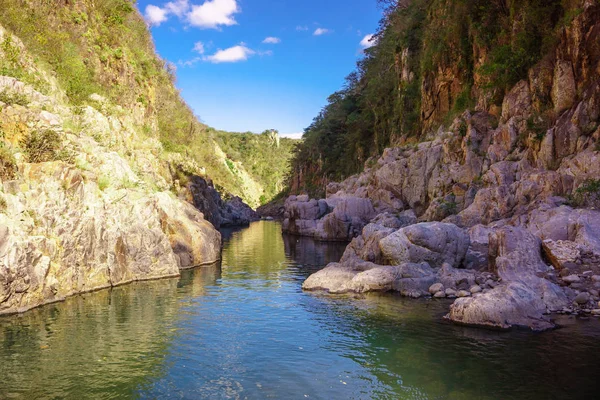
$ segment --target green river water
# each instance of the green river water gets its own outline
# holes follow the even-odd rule
[[[452,325],[442,319],[450,304],[446,301],[404,299],[394,295],[336,296],[302,292],[301,283],[311,273],[340,258],[345,246],[282,235],[279,223],[258,222],[243,230],[226,232],[222,264],[184,272],[182,278],[140,283],[76,297],[19,315],[0,318],[0,399],[117,399],[121,398],[178,399],[587,399],[600,398],[600,323],[597,319],[581,320],[566,317],[560,320],[563,328],[539,334],[521,331],[496,332]]]

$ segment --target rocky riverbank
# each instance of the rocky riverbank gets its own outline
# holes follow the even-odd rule
[[[146,127],[157,122],[148,117],[142,105],[127,110],[98,95],[92,95],[85,106],[71,104],[55,79],[34,61],[18,38],[12,36],[0,26],[0,59],[8,47],[18,56],[17,62],[23,76],[36,77],[46,89],[45,95],[30,84],[13,77],[0,76],[0,314],[17,313],[76,294],[124,284],[128,282],[178,276],[181,270],[219,261],[221,254],[221,235],[215,227],[248,223],[257,218],[255,213],[237,197],[225,202],[209,181],[201,177],[203,170],[191,159],[178,154],[165,152],[158,138],[148,136]],[[189,183],[184,187],[180,184],[183,175]]]
[[[450,308],[447,318],[457,323],[497,328],[526,326],[537,331],[554,327],[549,314],[556,312],[599,314],[600,236],[600,146],[600,54],[597,49],[600,38],[599,7],[589,2],[564,32],[554,53],[529,71],[529,79],[518,82],[504,98],[501,109],[465,112],[448,127],[431,131],[423,142],[386,149],[380,158],[367,161],[363,172],[340,183],[328,183],[326,199],[310,199],[306,196],[292,196],[286,200],[283,227],[286,232],[314,237],[321,240],[352,240],[341,261],[309,277],[303,286],[307,290],[326,290],[333,293],[395,290],[406,296],[459,297]],[[544,101],[550,101],[553,118],[542,120],[539,113]]]

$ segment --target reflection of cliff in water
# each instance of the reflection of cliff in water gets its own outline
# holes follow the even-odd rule
[[[347,245],[346,243],[334,242],[324,242],[316,241],[311,238],[287,234],[283,234],[283,241],[285,245],[285,252],[288,257],[293,260],[309,269],[321,268],[331,262],[336,262],[340,260]]]
[[[191,299],[205,295],[206,285],[214,285],[220,275],[220,269],[218,265],[191,271],[183,271],[181,278],[138,283],[69,298],[64,302],[46,306],[19,315],[0,318],[0,398],[22,397],[29,398],[115,398],[126,393],[133,397],[148,384],[165,373],[165,358],[174,339],[179,335],[178,326],[185,314],[180,311]]]
[[[330,262],[338,262],[347,246],[342,243],[331,243],[317,242],[310,238],[282,234],[280,224],[272,221],[261,221],[250,224],[249,228],[222,230],[225,244],[222,256],[223,270],[227,278],[247,278],[243,275],[237,275],[241,271],[257,274],[264,278],[273,273],[278,273],[289,268],[299,269],[308,273],[313,272],[317,268],[321,268]]]

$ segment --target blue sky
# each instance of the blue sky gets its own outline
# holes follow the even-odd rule
[[[342,86],[344,79],[353,69],[365,46],[370,43],[364,38],[375,31],[381,16],[376,0],[194,0],[138,0],[138,7],[150,25],[159,55],[177,66],[178,85],[184,98],[203,122],[217,129],[260,132],[272,128],[277,129],[283,134],[297,134],[303,131],[326,103],[327,97]]]

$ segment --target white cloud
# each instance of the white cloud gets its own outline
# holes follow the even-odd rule
[[[237,24],[233,16],[241,11],[236,0],[206,0],[203,4],[199,5],[190,4],[189,0],[174,0],[165,4],[163,8],[153,5],[147,5],[145,14],[146,20],[150,25],[157,26],[166,21],[172,14],[193,26],[205,29],[217,29],[221,26],[229,26]]]
[[[377,41],[374,35],[372,34],[368,34],[361,40],[360,45],[365,49],[369,48],[377,44]]]
[[[200,54],[204,54],[205,52],[205,47],[203,42],[199,41],[194,44],[193,52],[194,51]]]
[[[167,10],[161,8],[153,5],[147,5],[145,12],[145,18],[149,25],[158,26],[164,22],[168,19],[167,13],[168,14]]]
[[[224,50],[220,49],[213,55],[208,56],[204,57],[204,60],[217,64],[220,63],[231,63],[245,61],[257,52],[247,47],[242,43],[242,44],[225,49]]]
[[[232,15],[241,12],[236,0],[207,0],[201,5],[192,5],[191,10],[187,15],[187,19],[190,24],[199,28],[208,29],[212,28],[215,29],[222,25],[227,26],[236,25],[237,23]]]
[[[331,31],[328,29],[322,28],[318,28],[314,31],[313,35],[315,36],[319,36],[330,33]]]
[[[297,26],[296,29],[298,31],[307,31],[310,29],[306,26]]]
[[[189,5],[189,1],[187,0],[178,0],[176,1],[170,2],[165,5],[165,10],[166,10],[171,14],[173,14],[181,18],[188,12],[190,6]]]
[[[302,132],[298,133],[294,133],[284,134],[280,134],[281,137],[287,138],[294,139],[298,140],[302,138],[303,134]]]
[[[276,37],[268,37],[264,39],[262,43],[267,44],[279,44],[281,41],[281,39]]]

